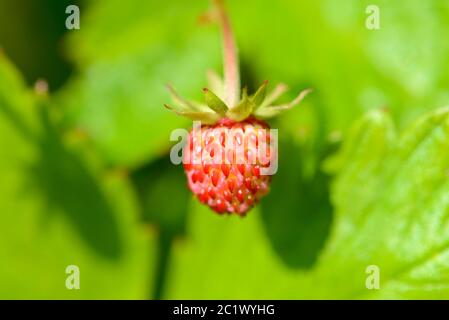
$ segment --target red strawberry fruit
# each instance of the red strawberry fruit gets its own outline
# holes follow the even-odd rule
[[[232,213],[243,216],[264,196],[268,193],[271,176],[277,170],[277,137],[264,120],[274,116],[297,105],[310,90],[302,91],[290,104],[272,105],[287,88],[284,84],[278,85],[270,94],[266,94],[268,84],[266,80],[253,95],[249,96],[245,87],[240,97],[240,83],[235,43],[232,34],[230,24],[220,0],[215,0],[215,11],[212,15],[220,20],[223,32],[224,56],[224,82],[214,73],[209,74],[210,89],[204,88],[205,104],[186,100],[179,96],[171,86],[167,86],[173,98],[174,107],[164,105],[169,109],[180,115],[185,116],[196,121],[200,121],[202,125],[190,131],[187,144],[183,150],[183,162],[189,188],[201,202],[207,205],[218,213]]]
[[[202,203],[206,204],[218,213],[234,213],[243,215],[258,202],[260,198],[268,193],[271,175],[261,175],[261,170],[270,166],[274,153],[270,145],[268,136],[265,134],[268,128],[267,124],[254,118],[250,118],[237,122],[224,118],[213,125],[202,125],[201,133],[191,132],[184,153],[184,167],[188,180],[189,187]],[[261,157],[256,157],[260,149],[265,154]],[[227,143],[230,139],[233,143],[226,149]],[[200,147],[195,147],[196,143]],[[262,162],[259,158],[263,158]]]

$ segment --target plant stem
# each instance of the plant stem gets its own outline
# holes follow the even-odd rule
[[[213,0],[217,9],[223,35],[223,57],[224,61],[223,65],[224,69],[224,83],[225,101],[230,109],[231,108],[235,107],[239,100],[240,88],[240,83],[239,66],[236,43],[233,34],[229,18],[226,12],[223,4],[223,0]]]

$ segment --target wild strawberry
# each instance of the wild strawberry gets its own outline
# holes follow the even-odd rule
[[[201,202],[206,204],[218,213],[234,213],[243,215],[258,202],[260,198],[268,193],[271,175],[260,175],[260,168],[268,168],[275,159],[271,157],[276,154],[272,149],[267,135],[260,133],[270,129],[265,122],[250,117],[239,123],[228,118],[223,118],[213,125],[203,125],[200,133],[194,130],[190,133],[184,153],[184,167],[188,180],[188,186]],[[226,151],[228,150],[241,152],[232,152],[231,157]],[[264,156],[257,156],[263,152]],[[194,145],[198,143],[199,149]]]
[[[204,87],[205,104],[182,99],[171,86],[167,86],[173,98],[174,107],[165,106],[176,113],[201,122],[200,130],[193,129],[189,135],[187,144],[183,151],[183,161],[189,187],[200,201],[219,213],[233,213],[243,216],[269,191],[273,164],[277,162],[277,146],[266,122],[260,120],[275,116],[299,103],[310,90],[303,91],[290,103],[279,105],[272,105],[287,89],[286,85],[280,83],[270,94],[266,94],[268,81],[265,81],[253,95],[249,96],[245,87],[240,98],[240,83],[235,43],[233,38],[230,24],[223,7],[221,0],[215,0],[216,11],[212,14],[220,20],[223,32],[224,58],[224,81],[215,73],[209,73],[210,90]]]

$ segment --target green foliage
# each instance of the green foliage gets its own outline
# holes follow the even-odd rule
[[[289,83],[292,94],[308,87],[314,90],[303,103],[270,122],[279,132],[279,172],[273,179],[271,194],[245,218],[218,216],[189,196],[182,170],[167,161],[171,130],[190,126],[189,122],[162,107],[171,100],[165,85],[172,82],[182,95],[202,101],[207,69],[220,71],[221,52],[218,27],[200,23],[198,17],[208,9],[210,1],[109,1],[90,2],[83,10],[81,28],[66,36],[65,53],[76,66],[69,83],[45,98],[26,88],[19,74],[0,52],[0,297],[5,298],[311,298],[448,298],[448,228],[448,109],[436,109],[448,104],[449,4],[441,0],[376,1],[381,10],[381,29],[373,32],[365,28],[367,0],[275,1],[263,0],[227,1],[240,50],[243,83],[252,94],[241,108],[262,103],[259,112],[270,114],[279,112],[263,105],[274,88],[258,87],[266,78],[272,83]],[[65,289],[65,268],[72,263],[81,269],[81,291]],[[380,290],[365,289],[366,267],[373,264],[380,267]],[[209,74],[213,79],[210,89],[220,96],[218,77]],[[290,106],[280,101],[280,109]],[[27,41],[18,48],[29,48]]]
[[[137,224],[137,208],[129,185],[121,176],[111,175],[105,177],[93,162],[88,160],[76,145],[64,141],[58,129],[51,121],[51,107],[46,100],[25,89],[20,78],[4,57],[0,55],[0,136],[1,154],[0,159],[1,193],[0,210],[1,214],[0,235],[2,246],[0,253],[0,298],[140,298],[148,290],[147,285],[153,267],[150,263],[153,250],[152,241],[153,235],[145,233]],[[73,264],[80,268],[82,290],[67,290],[65,268]]]
[[[240,49],[243,73],[242,85],[247,85],[251,93],[266,78],[272,83],[288,83],[294,93],[309,87],[315,90],[301,106],[282,117],[283,127],[297,135],[297,124],[303,122],[304,113],[310,114],[312,123],[307,123],[308,130],[318,130],[319,135],[305,138],[323,141],[328,133],[338,130],[344,133],[352,122],[366,111],[374,108],[389,107],[392,115],[401,127],[426,111],[447,103],[449,80],[447,75],[449,46],[443,39],[449,32],[449,26],[446,22],[449,12],[447,4],[438,0],[424,2],[417,0],[409,1],[405,6],[397,2],[381,1],[377,4],[381,10],[381,29],[376,31],[367,30],[365,9],[369,1],[348,0],[343,4],[338,0],[328,0],[304,2],[289,0],[276,2],[265,0],[231,1],[228,5]],[[164,85],[169,82],[179,88],[183,96],[200,99],[207,69],[220,70],[221,55],[218,28],[199,24],[197,18],[209,8],[209,1],[205,0],[188,3],[178,0],[167,3],[152,1],[128,1],[125,9],[120,1],[114,0],[107,3],[95,3],[87,10],[83,20],[83,28],[70,36],[67,51],[78,65],[80,74],[64,92],[62,102],[68,110],[67,121],[86,131],[111,163],[128,166],[139,165],[164,153],[167,147],[166,137],[172,128],[187,124],[181,118],[168,113],[160,106],[169,102]]]
[[[444,262],[447,257],[449,231],[446,226],[449,210],[447,172],[449,137],[449,110],[446,108],[435,111],[415,122],[397,138],[388,115],[378,111],[369,114],[361,121],[340,155],[342,164],[333,187],[333,201],[336,207],[336,224],[329,242],[328,250],[322,256],[318,273],[321,280],[337,290],[344,297],[407,298],[444,298],[448,296],[446,281],[447,266]],[[372,292],[366,290],[362,281],[365,276],[360,270],[371,264],[378,265],[381,271],[381,290]]]
[[[194,207],[189,225],[192,236],[190,242],[177,246],[169,298],[295,298],[445,298],[449,294],[446,284],[449,230],[446,226],[449,212],[447,172],[449,137],[449,109],[440,109],[417,121],[400,136],[396,137],[390,116],[382,111],[372,111],[357,123],[341,152],[328,163],[328,167],[339,168],[332,187],[332,202],[335,209],[335,219],[330,237],[314,268],[308,271],[288,269],[276,256],[265,237],[261,225],[261,216],[254,212],[244,221],[233,220],[219,221]],[[369,290],[365,287],[366,269],[370,265],[377,265],[380,269],[380,290]],[[310,207],[297,205],[298,211],[308,210],[309,215],[320,214],[318,205]],[[297,259],[303,258],[313,243],[309,243],[309,247],[304,246],[303,252],[297,252]],[[279,204],[277,213],[281,215],[287,209]],[[284,240],[281,247],[287,251],[289,242]],[[293,247],[299,250],[301,234]],[[315,218],[309,218],[306,223],[311,223]],[[274,223],[275,217],[267,217]],[[289,219],[286,223],[293,223],[294,219]]]

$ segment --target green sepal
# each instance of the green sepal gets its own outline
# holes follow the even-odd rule
[[[288,86],[287,85],[283,83],[279,83],[269,94],[267,94],[264,100],[260,106],[258,107],[261,108],[266,107],[271,105],[284,93],[288,90]]]
[[[210,112],[209,108],[206,106],[197,102],[191,101],[186,99],[179,95],[172,85],[168,84],[166,86],[169,92],[174,104],[176,108],[175,109],[179,111],[198,112]],[[171,111],[172,110],[174,109],[170,107]]]
[[[223,97],[224,95],[224,85],[223,80],[217,73],[212,70],[208,70],[207,73],[207,78],[208,88],[214,92],[218,97]]]
[[[304,99],[307,94],[311,92],[311,89],[306,89],[301,92],[294,100],[289,103],[281,105],[273,106],[263,106],[254,112],[254,115],[261,118],[270,118],[276,116],[281,113],[292,108],[298,104]]]
[[[242,95],[242,99],[238,105],[227,112],[227,117],[235,121],[241,121],[249,117],[253,110],[254,105],[252,101],[248,96],[246,86],[243,90]]]
[[[217,96],[210,90],[204,87],[203,91],[205,95],[205,97],[206,103],[209,108],[213,110],[217,113],[223,116],[225,116],[228,109],[228,106]]]
[[[175,105],[176,105],[185,110],[193,110],[195,109],[194,105],[190,103],[190,102],[179,95],[173,87],[172,85],[168,84],[166,86]]]
[[[254,107],[252,108],[255,110],[257,110],[259,106],[260,107],[265,99],[267,90],[268,81],[266,79],[261,86],[260,86],[256,92],[251,98]]]
[[[178,115],[186,117],[191,119],[194,120],[200,121],[205,124],[212,124],[216,122],[220,119],[220,115],[214,112],[210,111],[205,112],[203,111],[192,111],[176,109],[166,104],[164,104],[165,107],[170,110],[174,112]]]

